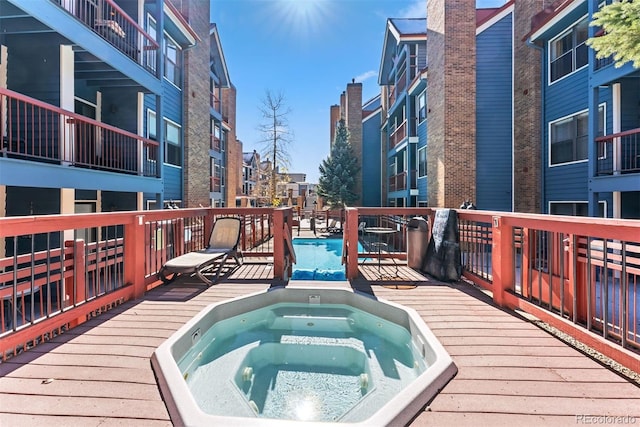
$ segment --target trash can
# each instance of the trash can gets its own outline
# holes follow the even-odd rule
[[[421,217],[414,217],[409,220],[407,227],[407,261],[408,267],[418,270],[421,270],[423,265],[428,245],[428,225],[425,219]]]

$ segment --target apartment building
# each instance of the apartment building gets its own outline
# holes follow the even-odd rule
[[[381,153],[381,204],[385,206],[426,206],[457,207],[465,200],[472,201],[479,209],[630,218],[640,218],[640,97],[639,70],[628,64],[616,69],[610,59],[598,60],[584,42],[591,36],[597,36],[599,29],[589,26],[590,16],[599,9],[596,0],[565,0],[534,2],[511,0],[500,8],[476,9],[468,3],[427,0],[427,19],[388,19],[386,29],[379,74],[380,94],[380,149],[365,150],[362,159],[369,153]],[[341,97],[341,106],[332,106],[331,123],[344,116],[346,102]]]
[[[543,122],[540,131],[542,136],[541,155],[544,213],[600,216],[640,219],[640,69],[634,68],[631,62],[616,69],[611,58],[599,60],[595,58],[595,52],[584,43],[590,37],[598,37],[600,29],[589,25],[592,16],[598,9],[601,2],[594,0],[557,1],[536,15],[527,38],[533,49],[539,50],[542,64],[539,77],[542,87],[541,117]]]
[[[383,170],[380,126],[381,122],[381,97],[378,95],[362,103],[362,83],[356,83],[353,79],[341,94],[339,104],[335,104],[330,107],[330,148],[334,142],[336,126],[340,120],[344,120],[349,134],[349,142],[356,157],[358,157],[360,170],[356,179],[356,192],[360,197],[353,205],[358,206],[382,206],[383,201],[382,196],[384,182],[382,178]]]
[[[418,108],[421,102],[426,102],[425,81],[419,78],[426,65],[427,24],[425,18],[387,19],[378,79],[378,84],[383,87],[381,99],[382,117],[381,129],[383,148],[383,167],[386,186],[386,205],[395,207],[418,206],[418,199],[426,205],[426,174],[421,177],[423,193],[419,196],[418,181],[418,149],[424,155],[427,143],[425,136],[419,143],[418,130]],[[421,128],[424,133],[425,123],[421,123]]]
[[[120,1],[116,0],[0,0],[0,173],[0,215],[21,215],[147,209],[167,207],[223,206],[234,200],[240,177],[227,177],[228,168],[239,168],[241,154],[235,133],[235,90],[230,80],[216,27],[209,24],[209,2],[189,0]]]

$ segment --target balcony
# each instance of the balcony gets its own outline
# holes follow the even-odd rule
[[[97,34],[131,59],[141,64],[146,69],[155,74],[156,64],[155,50],[159,47],[157,42],[128,14],[113,0],[51,0],[76,18],[92,31]]]
[[[389,139],[389,148],[390,150],[394,148],[399,144],[406,138],[407,134],[406,128],[407,126],[407,122],[405,119],[400,125],[391,132]]]
[[[598,157],[596,165],[596,175],[600,176],[615,175],[631,173],[640,173],[640,128],[639,128],[596,138],[596,142]]]
[[[210,94],[210,107],[215,111],[219,113],[221,113],[221,105],[220,100],[217,95],[212,92]]]
[[[389,192],[393,192],[402,190],[406,189],[406,172],[402,172],[402,173],[394,175],[389,177]]]
[[[2,157],[86,168],[150,177],[157,177],[157,161],[159,150],[157,142],[93,119],[56,107],[7,89],[0,88],[0,151]]]
[[[416,309],[452,356],[459,373],[431,402],[428,410],[417,410],[414,425],[574,424],[595,414],[638,420],[640,397],[637,382],[602,365],[619,363],[638,373],[640,366],[639,282],[640,224],[636,221],[458,210],[464,281],[440,283],[407,266],[407,220],[420,214],[432,223],[434,211],[427,208],[349,208],[341,214],[345,267],[349,282],[341,285]],[[149,361],[153,349],[208,304],[275,286],[296,286],[288,280],[293,209],[222,208],[0,218],[0,237],[9,244],[0,261],[0,327],[0,420],[3,424],[22,419],[49,425],[65,415],[83,424],[98,419],[115,423],[171,423]],[[241,246],[246,262],[242,268],[225,274],[222,283],[208,288],[187,277],[171,285],[159,285],[154,274],[167,259],[202,247],[216,216],[238,216],[243,220]],[[372,250],[357,226],[361,223],[395,229],[384,251]],[[12,245],[23,241],[24,251],[13,255]],[[378,258],[387,277],[378,280]],[[599,350],[598,362],[584,354]],[[579,352],[561,340],[578,343]],[[354,250],[360,240],[365,249]]]
[[[211,139],[211,144],[210,148],[215,151],[220,152],[222,151],[222,147],[220,138],[212,134],[210,137]]]

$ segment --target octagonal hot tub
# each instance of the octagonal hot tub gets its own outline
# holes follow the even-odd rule
[[[152,363],[174,425],[203,426],[211,425],[280,426],[305,421],[310,425],[330,424],[371,426],[408,423],[439,391],[458,372],[449,355],[414,310],[344,289],[298,288],[278,288],[208,306],[175,333],[153,353]]]

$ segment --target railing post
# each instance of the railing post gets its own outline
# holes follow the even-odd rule
[[[492,283],[493,299],[496,304],[500,306],[505,306],[505,292],[513,287],[514,279],[513,231],[513,227],[509,225],[504,224],[502,217],[497,216],[493,216],[492,223],[492,272],[493,278]]]
[[[346,227],[344,227],[344,239],[346,239],[346,275],[348,280],[352,280],[357,278],[359,273],[358,268],[358,208],[347,208],[345,212],[345,217]]]
[[[68,296],[71,300],[68,306],[73,306],[86,300],[85,265],[85,242],[81,239],[65,241],[65,247],[73,247],[72,257],[73,263],[73,276],[65,279],[65,288],[64,302]],[[69,322],[72,328],[86,321],[86,314]]]
[[[144,274],[145,251],[144,242],[144,215],[135,215],[132,222],[125,224],[124,229],[124,285],[133,285],[132,297],[138,299],[144,296],[146,289]]]
[[[273,222],[274,226],[273,235],[273,270],[274,278],[283,280],[285,276],[285,262],[284,237],[283,232],[285,224],[284,211],[283,209],[275,209],[273,212]]]
[[[531,234],[529,228],[522,228],[522,243],[521,241],[522,249],[521,276],[522,277],[521,284],[521,290],[522,296],[529,299],[533,296],[530,288],[531,282],[531,273],[530,275],[532,261],[530,239]]]

